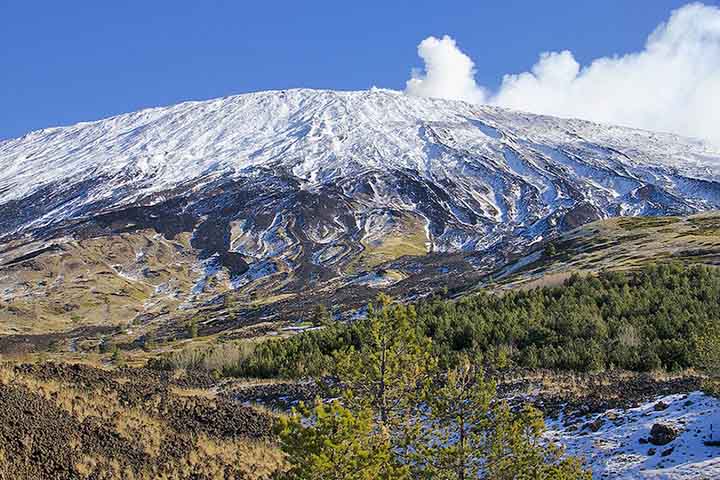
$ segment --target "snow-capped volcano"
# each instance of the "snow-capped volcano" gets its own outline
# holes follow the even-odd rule
[[[434,248],[477,248],[497,239],[494,231],[520,228],[526,230],[564,210],[583,204],[590,216],[690,211],[720,205],[720,152],[702,143],[670,135],[527,114],[461,102],[413,97],[390,91],[341,92],[306,90],[290,90],[248,94],[145,110],[88,123],[33,132],[19,138],[0,143],[0,205],[21,207],[24,199],[40,200],[47,208],[20,209],[21,219],[4,219],[0,234],[6,235],[27,226],[50,223],[136,203],[156,203],[218,181],[287,177],[300,190],[320,191],[331,187],[347,202],[363,196],[366,211],[378,208],[418,213],[430,227]]]
[[[87,123],[32,132],[20,138],[0,142],[0,243],[26,246],[0,259],[0,265],[19,261],[69,239],[99,239],[138,232],[162,234],[163,241],[173,241],[187,233],[187,247],[198,253],[187,295],[206,291],[219,276],[231,291],[250,290],[260,283],[284,294],[325,285],[379,287],[424,275],[429,279],[452,274],[453,268],[441,266],[456,255],[475,255],[466,266],[478,270],[494,254],[506,255],[523,251],[530,244],[590,221],[611,216],[685,214],[720,207],[720,152],[702,142],[671,135],[530,114],[454,101],[415,97],[384,90],[341,92],[303,89],[254,93],[146,110]],[[123,281],[140,279],[158,295],[178,291],[150,277],[145,268],[129,263],[122,268]],[[133,262],[142,263],[150,247],[133,246]],[[142,241],[163,253],[169,247],[149,236]],[[4,283],[14,292],[14,276]],[[412,258],[399,269],[398,260]]]

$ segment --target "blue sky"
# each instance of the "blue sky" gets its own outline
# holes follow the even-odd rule
[[[641,50],[649,33],[686,1],[656,0],[551,1],[481,0],[454,2],[395,1],[331,2],[265,1],[261,2],[177,1],[58,1],[0,0],[0,138],[14,137],[35,129],[96,119],[145,107],[259,90],[298,87],[341,89],[364,89],[376,86],[403,90],[411,68],[423,66],[417,55],[417,44],[429,35],[451,35],[476,65],[478,84],[497,89],[504,74],[527,71],[536,63],[540,52],[570,49],[581,66],[599,57]]]

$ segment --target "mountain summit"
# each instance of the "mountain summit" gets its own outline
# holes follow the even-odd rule
[[[66,269],[40,260],[61,251],[73,258],[97,251],[87,275],[103,272],[142,291],[130,317],[146,314],[169,299],[185,309],[215,301],[219,295],[295,295],[313,288],[339,291],[350,285],[372,288],[405,282],[409,285],[458,271],[479,270],[527,249],[530,245],[594,220],[615,216],[688,214],[720,207],[720,152],[700,141],[666,134],[530,114],[455,101],[415,97],[384,90],[342,92],[301,89],[255,93],[149,109],[73,126],[45,129],[0,143],[0,243],[6,244],[0,259],[0,294],[8,301],[47,295],[48,283],[41,287],[19,280],[18,265],[32,258],[48,278],[70,278]],[[115,260],[106,258],[109,240],[126,243]],[[60,317],[83,307],[79,300],[57,307]],[[164,255],[163,272],[150,267],[152,255]],[[167,271],[167,265],[182,265],[183,274]],[[423,289],[407,288],[410,294],[422,294]]]

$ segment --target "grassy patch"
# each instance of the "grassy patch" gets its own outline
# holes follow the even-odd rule
[[[297,294],[291,293],[285,293],[281,294],[271,295],[261,297],[254,300],[249,305],[255,306],[259,306],[266,305],[274,303],[285,300],[288,300],[297,296]]]
[[[429,240],[424,226],[419,218],[411,217],[406,217],[399,222],[399,227],[377,242],[362,242],[365,248],[351,264],[357,270],[372,268],[381,264],[406,256],[422,256],[428,253],[427,243]]]
[[[664,227],[680,221],[680,218],[676,217],[625,217],[618,220],[617,225],[626,230],[631,231],[639,229]]]
[[[690,233],[694,235],[705,236],[715,236],[720,235],[720,216],[704,216],[702,217],[693,217],[688,219],[689,223],[695,228]]]

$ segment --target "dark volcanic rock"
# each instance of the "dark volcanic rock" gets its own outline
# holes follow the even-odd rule
[[[602,417],[598,417],[598,418],[591,422],[589,422],[584,426],[589,429],[593,432],[597,432],[604,425],[605,421]]]
[[[675,439],[678,436],[679,432],[676,428],[665,424],[657,423],[652,426],[649,439],[650,443],[659,446],[665,445],[669,443]]]
[[[661,456],[664,457],[668,456],[672,454],[674,450],[674,446],[670,448],[666,449],[661,452]]]
[[[198,458],[198,439],[202,437],[224,448],[234,449],[238,440],[258,444],[272,436],[273,418],[265,413],[224,398],[208,398],[180,392],[210,384],[204,375],[188,374],[177,379],[166,372],[127,368],[111,371],[79,365],[46,363],[10,367],[14,379],[12,384],[0,382],[0,480],[30,480],[96,478],[209,478],[206,474],[190,474],[186,463],[191,454]],[[226,478],[247,478],[238,472],[235,465],[225,465]],[[61,391],[52,390],[60,385]]]

